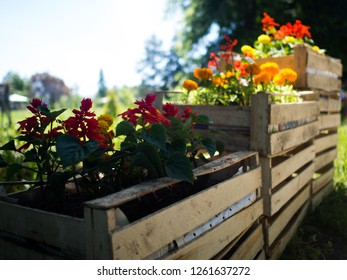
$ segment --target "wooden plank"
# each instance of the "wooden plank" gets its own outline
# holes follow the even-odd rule
[[[271,188],[275,187],[287,178],[292,175],[295,171],[299,169],[306,164],[311,161],[315,158],[315,147],[311,144],[310,146],[299,152],[271,169]],[[262,166],[262,168],[270,168],[267,166]]]
[[[298,214],[292,222],[288,225],[286,229],[280,237],[276,242],[268,251],[268,257],[271,261],[272,260],[278,259],[286,247],[289,242],[296,232],[307,212],[309,205],[308,201],[302,208],[299,212]]]
[[[158,190],[175,184],[181,181],[177,179],[169,178],[165,177],[156,179],[136,185],[121,191],[114,194],[109,195],[102,198],[90,201],[85,204],[89,207],[104,209],[114,208],[119,206],[127,202],[135,199]],[[226,168],[244,160],[248,158],[257,156],[257,152],[243,151],[232,153],[217,159],[205,164],[204,165],[193,170],[194,175],[195,177],[200,176],[214,172]]]
[[[331,163],[336,159],[337,155],[337,148],[329,150],[328,151],[321,154],[315,158],[314,163],[315,167],[315,171],[318,171],[325,166]]]
[[[270,196],[271,204],[270,213],[263,212],[268,216],[272,216],[276,213],[294,196],[310,181],[314,173],[314,164],[312,163],[296,176],[274,193]]]
[[[267,243],[270,247],[273,244],[276,239],[284,229],[295,214],[302,206],[305,203],[309,201],[310,197],[310,190],[309,186],[306,186],[303,190],[294,200],[290,202],[288,206],[284,208],[274,220],[270,222],[270,223],[267,227],[268,234],[267,235],[268,239]]]
[[[339,113],[341,110],[341,99],[339,98],[321,97],[319,101],[319,104],[320,112],[335,113]]]
[[[242,242],[242,243],[231,257],[230,259],[233,260],[253,260],[259,252],[263,249],[264,245],[264,238],[263,233],[262,224],[260,224],[253,230],[244,242]]]
[[[115,208],[106,210],[100,209],[90,208],[86,206],[85,209],[84,214],[86,222],[86,242],[87,246],[86,253],[86,259],[112,259],[112,253],[111,232],[116,229],[116,217]]]
[[[313,101],[306,101],[308,102],[296,103],[272,104],[270,107],[270,117],[269,124],[284,124],[290,122],[296,121],[307,120],[311,121],[317,119],[319,114],[319,108],[317,102]]]
[[[314,138],[318,133],[318,124],[319,126],[318,120],[314,122],[310,123],[292,129],[272,134],[268,137],[270,138],[269,143],[269,150],[268,154],[275,155],[297,146],[306,142]]]
[[[327,196],[333,191],[333,181],[332,181],[329,183],[317,193],[312,197],[311,204],[312,209],[310,210],[314,211],[325,198]]]
[[[259,152],[260,155],[267,155],[268,153],[269,140],[268,135],[268,130],[267,132],[269,121],[269,106],[268,102],[269,98],[267,93],[261,92],[251,96],[251,104],[252,102],[251,111],[251,131],[250,129],[251,142],[250,144],[251,150],[255,150]]]
[[[340,114],[331,114],[329,115],[320,115],[319,118],[319,129],[321,130],[330,128],[334,128],[340,126],[341,122],[341,118]]]
[[[180,249],[167,256],[166,259],[210,259],[219,252],[240,234],[244,230],[252,224],[262,215],[263,209],[262,205],[263,203],[261,199],[254,204],[226,220],[218,226],[207,232],[193,242],[188,244]]]
[[[0,201],[0,213],[7,213],[0,216],[0,230],[7,232],[11,232],[23,237],[52,246],[57,247],[79,256],[85,255],[85,232],[84,234],[85,223],[83,219],[76,218],[44,211]]]
[[[297,72],[297,79],[294,84],[294,87],[300,89],[307,89],[306,71],[308,55],[307,50],[307,48],[303,46],[296,46],[294,49],[294,58],[293,56],[294,62],[294,66],[293,70]]]
[[[261,186],[261,170],[258,168],[239,176],[232,178],[181,201],[161,210],[134,223],[129,226],[115,231],[112,235],[113,253],[115,259],[142,259],[165,246],[174,240],[202,225],[234,203],[240,200],[257,189]]]
[[[335,170],[333,165],[331,168],[326,171],[318,178],[312,181],[312,193],[314,194],[316,193],[327,184],[331,181],[333,180]]]
[[[250,107],[231,106],[211,105],[178,105],[182,110],[187,107],[189,107],[195,112],[202,115],[207,115],[214,125],[219,125],[239,127],[250,127]]]
[[[317,154],[327,149],[334,147],[336,147],[338,142],[338,134],[336,133],[332,133],[334,134],[329,134],[322,137],[316,138],[314,141],[314,145],[316,154]]]

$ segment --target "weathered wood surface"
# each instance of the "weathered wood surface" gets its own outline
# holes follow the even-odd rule
[[[153,180],[146,182],[133,186],[115,194],[110,195],[102,198],[87,202],[86,206],[90,207],[95,208],[107,209],[116,207],[123,204],[127,202],[158,190],[175,184],[181,181],[166,177]],[[250,151],[241,151],[226,155],[219,159],[210,162],[202,166],[197,168],[193,171],[195,177],[201,176],[207,174],[208,174],[224,169],[250,157],[254,157],[257,158],[257,153]]]
[[[256,203],[238,213],[239,214],[234,215],[193,242],[188,244],[175,252],[167,256],[167,259],[209,259],[215,255],[220,251],[239,235],[242,231],[255,222],[262,214],[263,204],[262,200],[258,200]]]
[[[60,248],[78,256],[85,256],[85,237],[84,228],[85,224],[83,219],[76,218],[35,209],[1,201],[0,202],[0,224],[0,230],[9,233],[14,233],[19,236],[26,238],[31,239],[35,242],[43,243],[49,246]]]
[[[337,149],[335,148],[327,151],[316,156],[314,160],[315,171],[319,171],[322,168],[330,164],[334,161],[337,156]]]
[[[319,129],[322,130],[331,128],[335,128],[341,125],[341,118],[340,114],[330,114],[328,115],[320,115],[319,118]]]
[[[329,149],[330,148],[336,147],[338,142],[338,135],[337,133],[333,133],[331,134],[321,135],[318,137],[314,139],[314,143],[315,153],[318,154],[325,150]]]
[[[331,181],[325,185],[320,191],[313,195],[312,199],[311,200],[311,209],[312,211],[318,207],[321,202],[322,204],[322,202],[326,196],[327,196],[333,191],[333,187],[334,185],[333,181]]]
[[[295,214],[305,203],[309,201],[310,197],[310,187],[308,184],[289,204],[274,217],[270,218],[266,218],[267,222],[266,226],[267,230],[267,246],[271,246],[279,235],[281,234],[289,222]]]
[[[319,100],[319,104],[320,112],[333,113],[339,113],[341,109],[341,100],[338,96],[338,98],[332,98],[328,96],[321,96]]]
[[[307,202],[304,205],[294,217],[293,219],[287,226],[277,239],[273,246],[269,248],[267,248],[267,258],[271,260],[275,260],[278,259],[288,244],[291,239],[297,231],[297,230],[305,216],[308,210],[309,206],[309,202]]]
[[[118,259],[140,259],[145,258],[181,236],[203,224],[216,215],[234,203],[240,200],[257,189],[261,187],[261,178],[260,167],[241,175],[227,180],[190,197],[161,210],[141,220],[121,229],[117,230],[112,234],[113,252],[113,258]]]

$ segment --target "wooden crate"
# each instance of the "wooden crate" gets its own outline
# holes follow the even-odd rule
[[[325,198],[327,196],[333,191],[334,182],[332,180],[330,181],[324,185],[320,186],[319,190],[316,190],[316,192],[312,194],[311,203],[311,211],[314,211]]]
[[[148,258],[181,259],[210,259],[222,252],[229,253],[225,248],[260,219],[263,214],[263,202],[260,195],[261,183],[261,173],[257,153],[245,151],[226,155],[195,169],[194,173],[199,184],[194,187],[202,189],[198,192],[175,202],[171,202],[165,207],[132,222],[128,222],[122,211],[124,205],[133,201],[146,199],[146,194],[157,198],[162,191],[171,191],[175,188],[181,187],[179,179],[162,178],[131,187],[120,192],[95,200],[86,203],[84,218],[79,219],[47,212],[17,205],[10,202],[0,201],[0,244],[5,250],[0,249],[0,258],[6,259],[10,258],[19,259],[33,258],[44,259],[144,259]],[[200,234],[186,243],[182,242],[187,235],[194,236],[195,232]],[[211,185],[206,184],[211,181]]]
[[[276,157],[260,157],[260,163],[262,168],[263,188],[264,210],[264,215],[270,217],[274,215],[279,211],[296,195],[308,184],[310,183],[314,173],[314,166],[315,152],[313,142],[309,142],[289,152]]]
[[[118,227],[113,217],[113,212],[124,203],[130,199],[136,199],[150,192],[173,184],[169,180],[164,187],[163,184],[142,185],[127,189],[120,195],[112,195],[86,204],[86,216],[94,220],[107,219],[111,221],[103,224],[109,227],[103,229],[98,225],[88,229],[90,237],[94,237],[94,241],[89,239],[88,243],[92,249],[88,258],[135,259],[210,259],[222,252],[236,238],[260,218],[263,213],[262,200],[259,195],[261,184],[261,173],[260,168],[257,164],[257,153],[251,152],[240,152],[229,155],[195,170],[195,176],[221,176],[216,173],[224,172],[231,167],[252,160],[248,165],[251,169],[247,172],[235,177],[228,176],[218,183],[196,194],[145,217],[128,225]],[[250,195],[254,195],[254,201],[248,206],[221,222],[213,226],[211,219],[224,213]],[[196,231],[196,238],[182,242],[186,236],[192,236]],[[207,226],[208,230],[200,231]]]
[[[286,68],[290,68],[297,72],[298,78],[294,85],[296,89],[316,89],[328,91],[339,91],[341,88],[342,64],[340,59],[336,59],[328,56],[319,54],[310,47],[305,45],[298,45],[294,47],[294,54],[280,57],[272,57],[256,60],[257,65],[265,62],[272,61],[277,63],[281,69]]]
[[[268,259],[278,259],[281,254],[291,239],[294,235],[306,214],[309,208],[310,202],[310,185],[308,184],[287,203],[284,208],[275,215],[271,217],[265,217],[265,247],[266,255]]]
[[[253,150],[257,151],[263,156],[280,154],[308,141],[315,137],[318,133],[319,121],[318,123],[319,111],[318,102],[316,101],[317,95],[313,92],[310,94],[305,91],[305,101],[296,103],[290,103],[276,104],[271,102],[271,97],[275,95],[263,92],[252,95],[250,107],[244,108],[237,106],[187,105],[199,114],[208,115],[213,122],[208,129],[200,130],[203,133],[212,137],[217,140],[221,140],[225,145],[226,150],[230,151],[247,150]],[[314,96],[310,100],[309,96]],[[182,109],[187,106],[181,106]]]

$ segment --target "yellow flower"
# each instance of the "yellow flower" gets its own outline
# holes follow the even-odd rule
[[[109,128],[109,126],[107,122],[103,120],[98,120],[98,124],[100,128],[104,131],[107,131]]]
[[[225,79],[218,77],[216,79],[215,77],[212,81],[213,84],[223,87],[227,82]]]
[[[111,115],[107,114],[103,114],[98,117],[98,121],[103,121],[107,123],[108,127],[110,127],[113,123],[113,119]]]
[[[248,45],[245,45],[241,47],[241,50],[244,55],[249,55],[254,56],[256,52],[256,51],[257,50],[252,47]]]
[[[279,71],[279,67],[277,63],[273,62],[266,62],[260,65],[261,72],[265,72],[269,74],[271,79],[275,74],[277,74]]]
[[[283,77],[284,81],[288,82],[289,83],[294,83],[296,81],[297,77],[297,73],[293,70],[289,68],[285,68],[281,70],[279,74]]]
[[[275,85],[283,86],[285,83],[284,77],[280,74],[279,73],[277,74],[273,77],[273,81]]]
[[[271,40],[271,37],[265,34],[263,34],[258,37],[258,41],[263,44],[269,44]]]
[[[235,76],[235,73],[232,71],[228,71],[225,73],[221,73],[221,78],[225,79],[228,78]]]
[[[320,48],[318,46],[314,46],[311,48],[315,51],[319,52]]]
[[[183,86],[186,90],[190,91],[195,90],[198,88],[198,84],[195,81],[191,80],[185,80],[183,84]]]
[[[255,78],[253,78],[255,84],[259,84],[263,83],[266,84],[270,83],[271,79],[271,77],[269,73],[265,72],[261,72],[257,75],[253,77]]]
[[[261,71],[260,67],[257,64],[253,63],[254,64],[250,64],[246,66],[245,71],[249,74],[256,75],[260,73]]]
[[[284,38],[284,42],[286,43],[290,43],[294,44],[296,41],[296,39],[292,36],[287,36]]]
[[[209,68],[196,68],[194,71],[194,77],[195,77],[200,80],[207,80],[211,79],[213,75],[213,71]]]

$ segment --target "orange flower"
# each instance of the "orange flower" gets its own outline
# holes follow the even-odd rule
[[[275,19],[271,17],[265,12],[263,13],[264,17],[261,21],[261,22],[263,25],[263,31],[267,31],[272,29],[276,26],[278,26],[280,25],[273,20]]]
[[[279,74],[277,74],[273,77],[273,81],[275,85],[282,86],[285,84],[285,80],[283,76],[284,75],[282,75],[278,73]]]
[[[195,77],[200,80],[207,80],[211,79],[213,75],[213,71],[209,68],[196,68],[194,71],[194,77]]]
[[[249,74],[256,75],[260,73],[261,71],[260,67],[256,64],[252,63],[254,64],[251,64],[247,65],[245,71]]]
[[[186,90],[190,91],[195,90],[198,88],[198,84],[195,81],[191,80],[185,80],[183,84],[183,86]]]
[[[253,78],[255,84],[259,84],[263,83],[266,84],[270,83],[271,79],[271,77],[269,73],[267,72],[261,72],[257,75],[253,77],[255,78]]]
[[[218,77],[219,78],[214,78],[212,81],[213,84],[223,87],[226,83],[227,85],[227,80],[226,80],[222,78]]]
[[[261,72],[265,72],[269,74],[271,79],[275,74],[277,74],[279,70],[279,67],[277,63],[273,62],[267,62],[260,65]]]
[[[297,77],[297,73],[293,70],[289,68],[285,68],[281,70],[279,74],[282,75],[283,78],[286,82],[293,83],[296,81]]]

